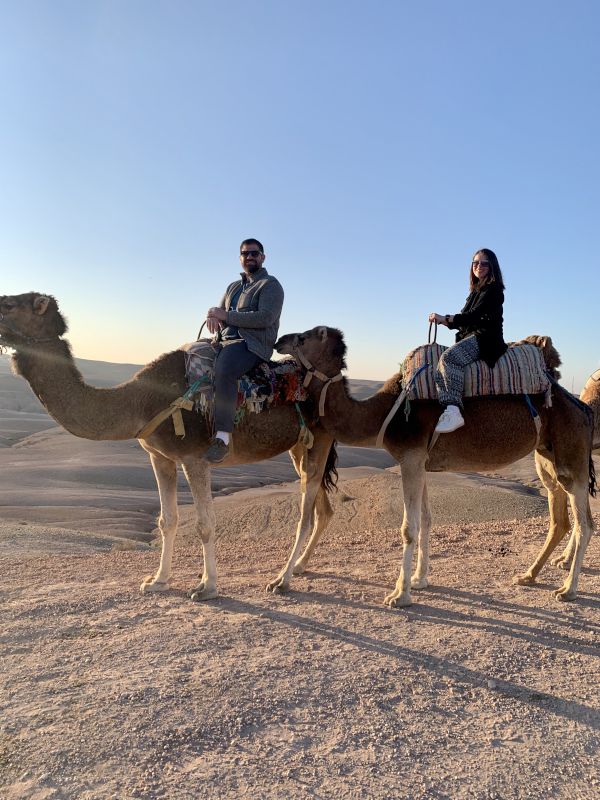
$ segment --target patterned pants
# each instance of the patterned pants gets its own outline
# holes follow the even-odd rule
[[[464,384],[464,370],[466,366],[478,360],[480,356],[478,343],[475,335],[471,335],[444,351],[439,361],[435,377],[439,400],[444,406],[455,405],[462,408],[462,399]]]

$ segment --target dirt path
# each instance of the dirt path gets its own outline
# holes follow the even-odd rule
[[[296,500],[277,493],[243,503],[227,497],[220,505],[218,555],[221,599],[196,605],[185,597],[201,565],[186,509],[169,593],[144,597],[136,590],[143,576],[155,568],[158,554],[152,550],[110,550],[28,557],[24,552],[0,554],[2,614],[2,711],[0,727],[0,796],[5,800],[204,798],[412,798],[597,798],[600,794],[598,747],[600,740],[600,540],[592,538],[576,604],[558,604],[550,592],[565,576],[558,568],[546,567],[537,588],[512,587],[511,576],[527,566],[543,540],[546,524],[537,497],[497,487],[464,484],[459,502],[476,506],[488,521],[460,523],[457,494],[440,483],[434,496],[438,522],[432,537],[432,587],[417,593],[411,609],[391,611],[380,602],[397,577],[400,550],[395,526],[398,498],[397,477],[345,482],[336,499],[336,521],[314,556],[311,573],[296,580],[294,592],[284,598],[265,595],[264,586],[282,565],[291,541]]]

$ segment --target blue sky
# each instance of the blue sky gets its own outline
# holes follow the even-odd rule
[[[207,309],[239,271],[238,250],[240,239],[253,235],[265,243],[268,269],[282,281],[286,294],[281,333],[327,323],[344,329],[349,350],[349,376],[382,380],[393,373],[407,351],[426,340],[428,312],[453,313],[465,303],[470,256],[481,245],[497,252],[506,281],[505,336],[510,341],[532,333],[551,334],[563,358],[564,384],[577,390],[600,363],[599,166],[600,5],[592,0],[553,3],[524,0],[495,3],[471,0],[271,2],[116,0],[112,2],[0,1],[3,22],[0,32],[0,257],[3,267],[2,294],[36,290],[55,294],[67,319],[76,356],[140,364],[195,337]],[[440,341],[450,343],[452,334],[443,330]]]

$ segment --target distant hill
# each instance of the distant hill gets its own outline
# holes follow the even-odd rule
[[[22,378],[13,374],[10,362],[10,356],[0,354],[0,445],[9,445],[34,432],[55,426],[54,422],[47,414],[45,410],[32,391],[28,383]],[[76,364],[86,381],[94,386],[103,387],[115,386],[130,379],[144,365],[107,362],[84,359],[75,359]],[[383,382],[363,380],[349,380],[350,390],[356,398],[362,400],[376,392]]]
[[[2,355],[0,359],[0,410],[5,410],[29,413],[47,414],[33,393],[27,382],[20,377],[13,374],[11,369],[10,356]],[[74,359],[77,365],[87,382],[95,386],[101,387],[112,386],[126,381],[140,369],[140,365],[115,363],[82,359]]]

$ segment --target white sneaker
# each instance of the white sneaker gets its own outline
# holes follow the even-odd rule
[[[440,417],[435,430],[436,433],[449,433],[454,431],[461,427],[465,424],[459,408],[455,405],[448,405]]]

